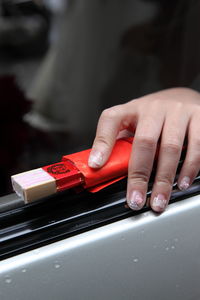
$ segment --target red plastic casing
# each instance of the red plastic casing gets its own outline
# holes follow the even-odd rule
[[[68,155],[62,157],[62,161],[58,163],[43,167],[43,169],[55,179],[58,192],[66,189],[73,188],[78,186],[82,186],[83,188],[88,189],[92,192],[96,192],[109,185],[127,176],[128,168],[128,164],[131,151],[133,138],[127,138],[123,139],[117,140],[109,159],[103,167],[99,169],[93,169],[88,166],[88,160],[91,149],[86,150],[72,154]]]
[[[93,169],[88,166],[88,160],[91,149],[83,151],[69,155],[63,156],[62,161],[71,161],[81,173],[84,179],[83,187],[90,190],[91,192],[95,192],[127,176],[128,170],[128,164],[131,151],[133,138],[128,138],[124,139],[117,140],[110,157],[106,164],[102,168],[98,169]]]
[[[61,191],[79,186],[83,184],[84,180],[84,179],[81,173],[76,167],[73,163],[67,161],[63,161],[58,163],[46,166],[42,168],[44,170],[55,179],[56,183],[57,191]]]
[[[76,187],[81,187],[87,189],[92,192],[96,192],[127,176],[128,170],[128,164],[132,147],[133,137],[117,140],[109,159],[103,167],[99,169],[93,169],[88,166],[88,160],[91,149],[86,150],[72,154],[68,155],[62,157],[62,161],[58,163],[44,167],[42,168],[51,175],[56,181],[57,190],[60,191]],[[158,146],[155,157],[157,158],[159,152],[159,148]],[[185,151],[186,147],[185,145],[182,150]]]

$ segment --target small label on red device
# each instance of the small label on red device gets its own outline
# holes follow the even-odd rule
[[[49,174],[53,174],[57,175],[60,174],[64,174],[70,172],[70,170],[66,164],[62,163],[57,163],[53,165],[52,165],[48,167],[47,166],[47,171]]]
[[[57,188],[58,191],[62,191],[66,189],[69,189],[80,185],[83,181],[83,177],[81,173],[71,162],[67,161],[62,161],[62,162],[43,167],[43,171],[44,170],[56,180],[56,184]]]

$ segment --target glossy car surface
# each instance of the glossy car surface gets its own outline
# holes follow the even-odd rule
[[[47,299],[131,299],[143,300],[150,299],[167,299],[196,300],[200,299],[200,288],[199,284],[200,272],[200,239],[199,230],[200,196],[198,195],[171,204],[163,214],[158,216],[151,211],[146,211],[87,231],[35,249],[4,259],[0,263],[0,300]]]

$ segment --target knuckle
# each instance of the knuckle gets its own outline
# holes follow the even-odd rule
[[[160,97],[156,96],[153,100],[152,98],[153,106],[155,106],[159,107],[161,103],[163,103],[162,99]]]
[[[96,137],[95,141],[95,145],[99,145],[100,144],[105,148],[109,148],[111,147],[111,143],[110,143],[109,139],[102,135],[100,135]]]
[[[193,140],[193,147],[194,147],[199,150],[199,153],[200,151],[199,148],[200,150],[200,139],[198,138],[197,138]]]
[[[182,111],[182,110],[184,107],[185,106],[183,102],[179,100],[178,99],[175,103],[175,105],[174,110],[178,111]]]
[[[200,157],[197,158],[191,161],[186,161],[185,164],[185,169],[189,170],[189,172],[193,173],[197,172],[195,171],[198,170],[200,166]]]
[[[150,171],[148,169],[142,168],[144,169],[137,170],[133,172],[129,172],[129,181],[136,183],[137,182],[141,182],[146,183],[149,181],[149,177]]]
[[[155,138],[151,137],[141,137],[139,136],[135,138],[135,144],[136,142],[138,146],[139,144],[139,147],[144,149],[145,150],[154,150],[156,148],[157,144],[157,142]]]
[[[179,144],[173,143],[168,143],[161,146],[161,147],[164,153],[175,155],[179,155],[181,151],[181,146]]]
[[[118,117],[119,113],[118,107],[116,106],[109,108],[104,110],[102,113],[102,118],[111,119],[116,119],[114,118]]]
[[[156,178],[156,183],[159,185],[164,185],[162,184],[172,186],[174,179],[173,181],[173,176],[171,174],[167,173],[162,173],[164,174],[158,174]]]
[[[199,120],[200,109],[199,102],[198,105],[195,106],[195,110],[196,112],[195,117],[196,115]]]

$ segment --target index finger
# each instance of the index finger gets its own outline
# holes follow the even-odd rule
[[[120,131],[126,128],[130,128],[128,127],[135,122],[136,116],[130,109],[127,109],[127,104],[123,104],[125,105],[120,105],[104,110],[100,118],[98,123],[96,135],[88,161],[88,165],[93,168],[100,168],[105,164],[109,157],[112,151],[114,145],[116,141],[117,136]]]

